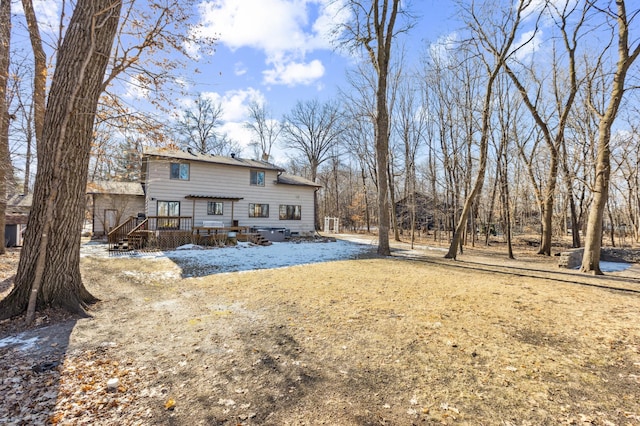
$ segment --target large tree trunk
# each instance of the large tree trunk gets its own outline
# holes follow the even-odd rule
[[[604,119],[599,126],[599,136],[598,153],[596,163],[596,179],[594,187],[593,201],[589,212],[586,236],[585,237],[585,248],[581,268],[581,272],[590,272],[596,275],[602,275],[599,265],[600,259],[601,244],[604,208],[608,199],[608,187],[610,175],[610,148],[609,144],[610,134],[610,129],[603,125]]]
[[[9,157],[9,144],[8,140],[9,126],[9,118],[7,100],[7,90],[9,71],[9,62],[11,22],[11,0],[0,0],[0,22],[4,22],[0,27],[0,254],[5,254],[5,217],[7,202],[7,181],[11,173]]]
[[[601,275],[602,271],[599,266],[601,245],[603,216],[608,197],[610,173],[610,146],[611,128],[615,119],[625,91],[625,80],[629,68],[640,54],[640,44],[636,45],[631,54],[628,43],[629,39],[627,18],[624,0],[617,0],[618,50],[618,60],[608,104],[607,109],[601,117],[598,130],[598,148],[596,162],[596,177],[593,191],[594,197],[589,213],[581,271]]]
[[[26,311],[30,297],[36,296],[37,308],[51,307],[62,308],[74,313],[85,314],[85,307],[96,300],[85,288],[81,279],[79,264],[80,241],[84,210],[88,163],[96,108],[119,19],[121,0],[78,0],[59,53],[46,108],[42,143],[39,150],[39,159],[32,208],[25,237],[25,241],[13,289],[9,296],[0,303],[0,318],[8,318]]]
[[[387,131],[389,122],[386,101],[386,76],[384,76],[384,84],[378,84],[377,103],[378,109],[376,121],[376,149],[378,184],[378,248],[377,253],[386,257],[390,255],[389,235],[390,221],[389,193],[387,176],[388,166],[388,140]],[[378,78],[383,81],[383,76]]]
[[[557,182],[558,164],[558,157],[557,148],[553,148],[550,153],[551,160],[549,174],[545,191],[543,208],[542,227],[541,245],[539,249],[538,254],[549,256],[551,255],[552,238],[553,232],[552,226],[553,218],[553,210],[555,195],[555,190]]]
[[[367,188],[366,181],[365,169],[363,167],[361,170],[362,186],[364,197],[365,204],[365,208],[364,215],[366,223],[367,233],[371,233],[370,224],[370,214],[369,209],[368,192]]]

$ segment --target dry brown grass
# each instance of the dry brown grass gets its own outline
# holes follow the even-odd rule
[[[345,425],[390,424],[553,425],[557,424],[640,425],[640,283],[636,268],[606,277],[591,277],[557,269],[552,260],[521,252],[517,261],[507,261],[499,251],[485,258],[483,249],[469,250],[458,262],[443,260],[440,253],[402,251],[400,246],[392,258],[368,258],[261,271],[222,274],[188,279],[168,278],[180,274],[180,264],[134,259],[83,259],[83,268],[88,287],[103,300],[94,310],[95,319],[78,321],[67,351],[55,414],[62,425],[77,422],[134,424],[328,424]],[[99,383],[118,373],[124,386],[119,394],[107,394]],[[82,380],[92,380],[96,386],[81,394]],[[171,398],[176,404],[170,411],[164,407]]]

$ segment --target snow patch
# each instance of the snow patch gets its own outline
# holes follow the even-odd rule
[[[183,276],[201,276],[206,274],[247,271],[261,269],[268,269],[340,260],[353,258],[371,249],[371,243],[364,244],[340,240],[333,242],[277,242],[269,246],[258,246],[244,242],[240,242],[235,246],[220,248],[204,248],[191,244],[185,245],[176,250],[160,252],[137,252],[119,254],[119,258],[168,259],[178,264],[183,270]],[[107,245],[102,243],[99,252],[96,245],[84,244],[81,249],[85,256],[108,257]],[[131,274],[130,270],[125,272],[125,274]]]
[[[15,336],[10,336],[0,340],[0,348],[11,346],[18,346],[18,349],[23,350],[27,350],[33,347],[38,340],[38,337],[34,337],[30,338],[20,337],[23,335],[19,335]]]
[[[631,267],[631,263],[621,262],[600,261],[600,268],[602,272],[620,272],[625,270]]]

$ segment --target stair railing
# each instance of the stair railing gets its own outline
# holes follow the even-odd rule
[[[125,222],[119,225],[109,232],[107,237],[108,243],[108,247],[110,251],[116,248],[119,243],[125,238],[126,238],[129,233],[133,229],[137,226],[137,217],[131,216]]]
[[[135,249],[142,249],[143,239],[142,232],[141,231],[148,230],[148,219],[145,219],[127,233],[127,237],[129,238],[130,246]]]

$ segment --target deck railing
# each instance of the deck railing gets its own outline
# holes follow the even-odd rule
[[[155,231],[192,231],[193,219],[192,217],[174,216],[147,216],[148,230]]]
[[[179,246],[192,242],[193,238],[193,218],[180,216],[150,216],[143,219],[141,218],[131,217],[124,223],[113,230],[108,235],[109,251],[135,250],[160,250],[173,249]]]

